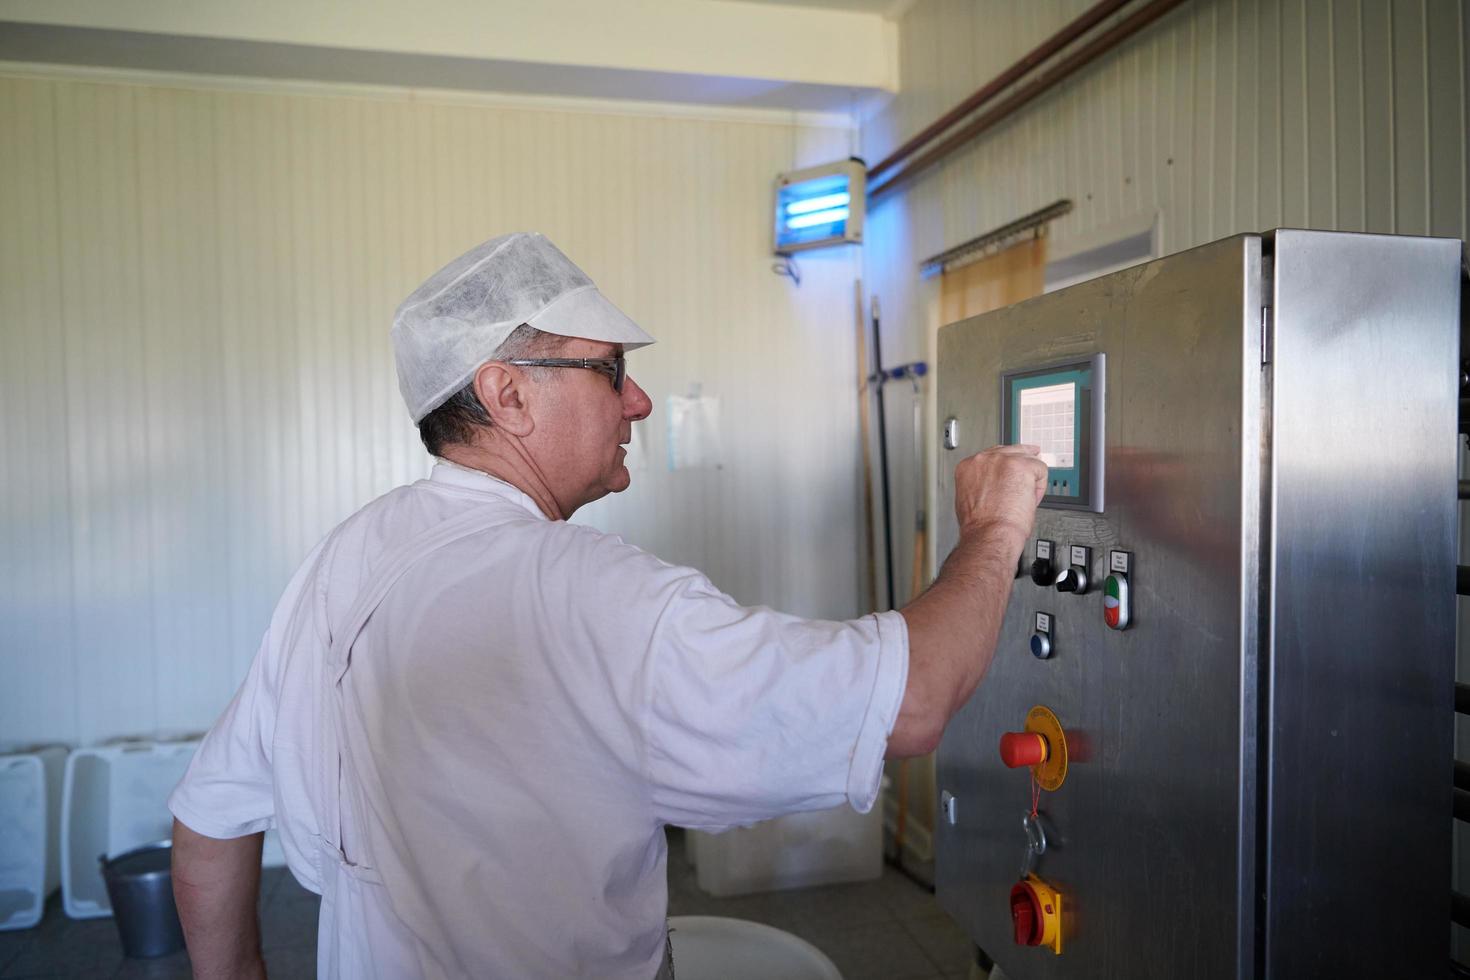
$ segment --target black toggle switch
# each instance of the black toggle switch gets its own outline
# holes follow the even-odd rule
[[[1032,580],[1038,586],[1045,587],[1053,584],[1057,578],[1052,564],[1053,542],[1045,540],[1037,540],[1034,559],[1032,563],[1030,572]]]
[[[1088,577],[1085,569],[1078,566],[1072,566],[1060,572],[1055,582],[1055,587],[1058,592],[1071,593],[1080,595],[1086,593],[1088,586]]]
[[[1069,550],[1069,566],[1058,575],[1055,581],[1055,586],[1058,592],[1082,595],[1086,593],[1089,587],[1089,570],[1091,563],[1091,547],[1072,545]]]
[[[1033,561],[1030,574],[1033,581],[1036,585],[1044,587],[1053,583],[1054,579],[1050,561],[1046,559],[1038,558]]]

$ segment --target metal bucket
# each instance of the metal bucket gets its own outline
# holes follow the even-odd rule
[[[171,884],[171,841],[159,841],[131,850],[111,859],[103,855],[99,859],[125,956],[132,958],[150,958],[168,955],[184,948],[184,938],[176,907]]]

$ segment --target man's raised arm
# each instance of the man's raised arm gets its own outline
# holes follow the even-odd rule
[[[172,884],[194,975],[201,980],[262,980],[265,976],[257,916],[263,832],[232,839],[215,839],[198,834],[176,819],[173,825]]]
[[[1045,491],[1048,470],[1032,446],[996,447],[963,460],[956,469],[955,482],[959,540],[931,587],[901,610],[909,635],[909,674],[900,713],[888,742],[887,757],[899,758],[926,754],[937,747],[947,722],[969,698],[990,665],[1021,552],[1033,526],[1036,509]]]

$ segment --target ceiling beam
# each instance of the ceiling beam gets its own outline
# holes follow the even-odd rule
[[[846,108],[845,102],[897,90],[897,26],[879,14],[718,0],[417,0],[413,5],[385,0],[149,0],[0,0],[0,57],[187,71],[179,61],[192,46],[204,67],[225,60],[236,73],[406,84],[402,71],[429,76],[418,84],[443,84],[443,78],[458,78],[464,87],[593,95],[690,101],[683,89],[719,103],[768,104],[786,98],[793,108]]]

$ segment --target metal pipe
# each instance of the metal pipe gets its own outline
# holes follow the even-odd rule
[[[886,610],[895,608],[895,589],[894,585],[892,528],[884,390],[882,382],[876,384],[876,411],[879,437],[879,461],[882,495],[882,505],[885,557]],[[873,338],[873,357],[874,373],[881,378],[883,371],[881,352],[880,315],[879,301],[876,295],[871,300],[871,323]]]
[[[1132,0],[1101,0],[1050,37],[895,150],[867,171],[867,177],[870,182],[908,157],[970,113],[1120,8]]]
[[[864,536],[866,563],[865,585],[867,593],[866,608],[877,612],[876,548],[874,538],[874,514],[872,481],[871,420],[867,388],[870,382],[868,377],[865,338],[866,326],[862,282],[860,278],[854,281],[855,308],[855,344],[857,356],[861,449],[864,509]]]
[[[1128,38],[1184,2],[1184,0],[1154,0],[1064,59],[1053,68],[988,111],[983,113],[925,152],[914,158],[907,166],[876,188],[870,183],[868,193],[870,199],[877,198],[891,191],[951,153],[957,148],[1018,110],[1097,58],[1116,47]]]

